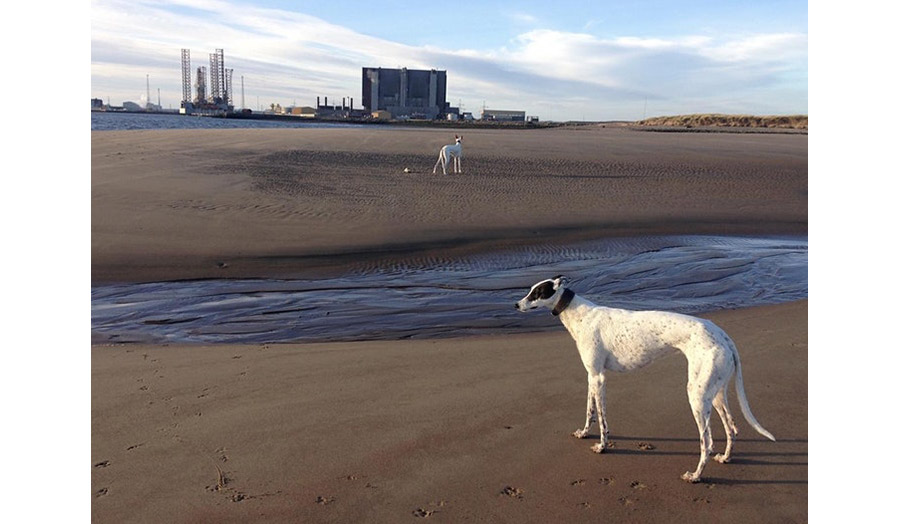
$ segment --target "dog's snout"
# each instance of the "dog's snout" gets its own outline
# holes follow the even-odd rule
[[[520,309],[520,307],[518,302],[517,301],[514,305],[514,307],[516,310]]]

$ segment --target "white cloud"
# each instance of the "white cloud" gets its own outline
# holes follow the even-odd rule
[[[509,15],[510,19],[515,22],[522,24],[533,24],[537,23],[539,19],[536,16],[525,13],[518,12],[520,13],[514,13]]]
[[[248,100],[260,97],[260,103],[312,104],[316,96],[359,96],[362,67],[373,66],[447,69],[449,102],[461,100],[470,110],[485,101],[489,106],[519,109],[557,119],[641,119],[646,103],[649,114],[720,111],[733,112],[806,113],[807,36],[803,34],[756,34],[726,40],[690,35],[679,38],[626,38],[602,39],[586,33],[539,29],[523,33],[503,47],[490,49],[443,49],[432,46],[419,47],[370,36],[305,14],[212,0],[181,0],[177,2],[97,0],[92,3],[92,96],[109,97],[116,103],[133,98],[145,88],[145,74],[151,74],[152,89],[160,88],[165,106],[176,105],[181,96],[180,73],[180,48],[191,48],[193,67],[208,63],[208,53],[223,47],[227,66],[235,69],[235,84],[245,75]],[[537,22],[526,15],[515,15],[523,21]]]

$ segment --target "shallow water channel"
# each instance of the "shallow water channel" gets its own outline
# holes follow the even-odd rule
[[[458,259],[432,260],[356,268],[338,277],[306,280],[225,279],[94,286],[91,291],[92,342],[205,343],[254,343],[426,338],[560,329],[560,323],[546,311],[517,312],[513,306],[534,282],[564,273],[577,293],[603,305],[643,310],[660,309],[691,313],[799,300],[808,297],[808,241],[806,237],[661,236],[599,240],[564,246],[539,245]]]

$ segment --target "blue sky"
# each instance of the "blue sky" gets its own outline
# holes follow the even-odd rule
[[[481,107],[524,110],[529,114],[552,120],[633,120],[647,116],[707,112],[769,114],[808,114],[808,19],[806,2],[784,1],[609,2],[567,1],[474,2],[459,0],[451,3],[422,2],[422,8],[412,9],[409,0],[384,2],[243,0],[93,0],[91,6],[91,95],[115,104],[146,99],[146,77],[150,74],[151,102],[160,97],[163,107],[177,107],[181,97],[180,48],[190,48],[193,68],[208,64],[208,54],[224,48],[226,67],[234,69],[235,103],[254,109],[276,103],[283,105],[314,105],[317,96],[333,99],[352,97],[361,104],[361,67],[402,67],[447,70],[449,102],[477,114]]]

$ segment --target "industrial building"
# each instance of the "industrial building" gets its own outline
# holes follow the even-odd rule
[[[488,109],[483,109],[481,119],[484,121],[495,121],[518,122],[525,122],[526,118],[525,111],[498,110]]]
[[[363,105],[369,114],[386,111],[395,119],[435,119],[444,117],[448,109],[446,98],[446,71],[378,68],[362,68],[362,85]]]
[[[181,54],[183,98],[181,104],[180,112],[184,114],[224,114],[233,112],[232,88],[233,69],[225,68],[224,57],[224,50],[218,49],[209,55],[210,64],[207,78],[207,68],[203,66],[198,67],[196,71],[196,95],[192,97],[192,86],[191,79],[192,75],[190,53],[190,49],[182,49]]]

